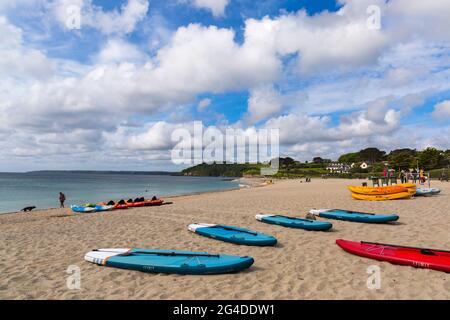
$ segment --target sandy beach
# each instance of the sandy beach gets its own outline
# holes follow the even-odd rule
[[[27,213],[0,215],[0,299],[450,299],[450,275],[442,272],[399,266],[358,257],[345,252],[335,244],[335,239],[361,240],[450,250],[450,183],[433,182],[432,186],[442,188],[442,194],[434,197],[395,201],[371,202],[353,200],[345,186],[353,184],[360,185],[360,180],[315,180],[310,183],[302,183],[298,180],[276,181],[274,185],[221,192],[208,193],[172,198],[173,204],[159,207],[149,207],[93,214],[75,215],[68,209],[56,209]],[[254,265],[246,271],[234,274],[202,276],[151,274],[97,266],[83,261],[84,254],[93,248],[132,247],[188,250],[251,256],[255,259]],[[270,225],[256,221],[254,217],[257,213],[282,214],[304,217],[308,210],[313,208],[341,208],[378,213],[396,213],[400,215],[399,223],[384,225],[375,225],[328,220],[334,224],[331,232],[310,232]],[[277,247],[252,247],[235,245],[207,238],[188,232],[186,226],[195,222],[220,223],[245,227],[270,234],[278,238]],[[67,288],[67,267],[75,265],[81,268],[81,288],[73,291]],[[381,269],[381,289],[369,290],[366,284],[369,275],[366,268],[377,264]]]

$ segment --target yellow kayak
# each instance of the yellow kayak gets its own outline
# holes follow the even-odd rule
[[[403,186],[399,186],[395,186],[373,187],[353,186],[349,186],[348,188],[351,192],[359,194],[368,195],[386,195],[398,193],[403,192],[408,192],[407,188]]]
[[[401,192],[399,193],[383,195],[363,195],[365,194],[352,193],[353,198],[358,200],[375,201],[395,200],[400,199],[408,199],[412,197],[412,194],[409,192]]]
[[[416,184],[412,183],[402,183],[404,184],[400,184],[397,186],[402,186],[408,189],[408,192],[412,195],[414,195],[416,192],[417,187]]]

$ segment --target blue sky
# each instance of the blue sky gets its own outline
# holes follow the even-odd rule
[[[389,150],[407,147],[422,149],[428,146],[450,149],[450,46],[449,23],[450,5],[438,0],[431,0],[425,10],[420,3],[411,3],[405,0],[326,0],[322,1],[278,0],[255,1],[245,0],[28,0],[0,4],[0,32],[5,35],[0,41],[0,53],[4,60],[0,64],[0,121],[0,171],[21,171],[41,169],[84,169],[177,170],[169,157],[175,144],[169,135],[178,128],[192,129],[192,121],[201,121],[205,128],[237,128],[249,133],[266,128],[280,129],[281,153],[304,161],[319,156],[336,159],[340,154],[371,146]],[[79,8],[80,28],[71,28],[67,23],[74,15],[70,8]]]

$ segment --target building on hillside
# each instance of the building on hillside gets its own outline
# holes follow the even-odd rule
[[[325,169],[331,173],[346,173],[350,172],[351,166],[346,164],[335,162],[331,162]]]
[[[365,162],[363,162],[360,164],[360,168],[363,169],[368,169],[369,165]]]

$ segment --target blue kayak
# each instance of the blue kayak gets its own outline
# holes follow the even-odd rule
[[[115,207],[112,205],[97,205],[96,204],[95,209],[98,212],[109,211],[114,209]]]
[[[71,208],[73,212],[80,213],[91,213],[96,212],[96,208],[91,207],[87,207],[83,206],[72,205]]]
[[[237,244],[245,245],[258,246],[272,246],[276,244],[277,240],[275,237],[261,233],[255,232],[247,229],[230,226],[223,225],[209,224],[201,223],[203,224],[192,224],[188,226],[188,230],[204,236],[220,240]]]
[[[359,212],[337,209],[314,209],[309,211],[310,213],[316,215],[323,218],[340,220],[353,222],[374,223],[384,223],[396,221],[399,219],[399,216],[395,214],[383,215]]]
[[[204,252],[198,252],[150,249],[98,249],[87,253],[85,256],[86,261],[101,265],[118,268],[134,270],[145,272],[160,273],[194,274],[198,275],[203,274],[217,274],[235,272],[249,268],[254,262],[253,257],[243,256],[233,256],[218,254],[211,254]]]
[[[324,231],[328,230],[332,228],[332,224],[328,222],[319,221],[311,220],[300,218],[278,215],[271,215],[259,214],[255,216],[257,220],[270,224],[274,224],[292,228],[297,228],[312,231]]]

